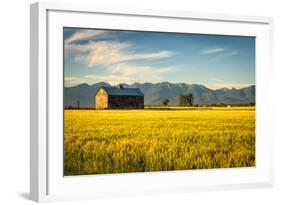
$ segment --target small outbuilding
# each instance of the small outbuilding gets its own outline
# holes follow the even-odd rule
[[[95,96],[96,108],[97,109],[144,109],[144,95],[139,88],[124,88],[122,84],[117,87],[100,87],[97,91]]]

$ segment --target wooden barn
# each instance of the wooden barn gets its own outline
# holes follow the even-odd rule
[[[139,88],[125,88],[121,85],[118,86],[120,87],[100,87],[97,91],[95,97],[96,105],[96,109],[143,109],[144,107],[144,95],[140,90]]]

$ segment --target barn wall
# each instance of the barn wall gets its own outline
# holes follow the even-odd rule
[[[96,102],[96,109],[108,109],[108,96],[106,92],[102,89],[100,89],[96,94],[95,98]]]
[[[142,96],[109,96],[108,99],[108,103],[109,109],[144,109],[144,97]]]

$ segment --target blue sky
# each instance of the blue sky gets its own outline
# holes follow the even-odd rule
[[[170,33],[131,31],[121,31],[92,29],[64,28],[64,63],[65,87],[74,86],[82,83],[93,84],[99,82],[106,82],[115,85],[120,83],[149,82],[155,83],[166,81],[173,83],[202,84],[212,89],[225,88],[240,88],[255,84],[255,37],[210,35]]]

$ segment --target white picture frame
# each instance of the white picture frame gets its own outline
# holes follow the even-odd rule
[[[264,17],[173,11],[164,11],[114,8],[98,8],[93,5],[66,3],[40,3],[31,4],[30,21],[30,115],[31,124],[30,131],[30,199],[38,202],[45,201],[78,199],[165,193],[230,189],[261,187],[273,187],[273,128],[267,108],[270,104],[271,95],[268,91],[271,85],[270,80],[273,74],[272,69],[273,19],[269,17]],[[92,28],[108,28],[113,29],[179,32],[251,36],[256,36],[256,105],[257,109],[256,118],[256,167],[249,168],[175,171],[169,172],[138,173],[86,176],[64,177],[62,170],[62,115],[57,115],[62,109],[62,65],[62,30],[64,26]]]

